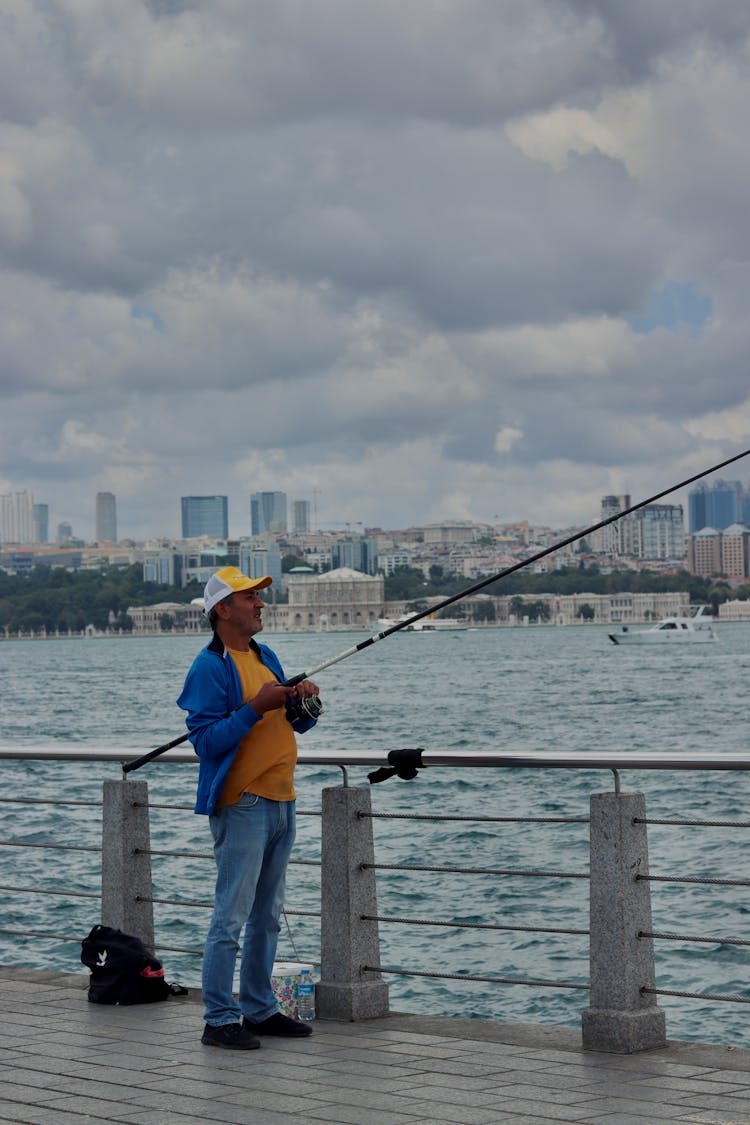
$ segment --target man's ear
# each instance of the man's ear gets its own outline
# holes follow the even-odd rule
[[[224,620],[228,619],[231,613],[231,596],[217,603],[215,607],[215,610],[218,617]]]

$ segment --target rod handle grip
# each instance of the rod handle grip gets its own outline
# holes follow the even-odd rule
[[[123,765],[123,773],[128,773],[134,771],[168,750],[177,746],[188,740],[189,734],[187,733]]]

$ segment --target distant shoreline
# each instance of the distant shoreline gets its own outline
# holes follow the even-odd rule
[[[0,642],[33,641],[130,639],[147,639],[177,637],[191,637],[202,638],[211,636],[211,630],[186,630],[175,629],[136,632],[79,631],[69,633],[0,635]],[[574,628],[613,629],[617,623],[583,621],[556,623],[547,621],[517,622],[473,622],[459,631],[464,632],[492,629],[537,629],[542,628],[559,629]],[[372,635],[373,631],[361,628],[355,629],[350,627],[341,629],[275,630],[265,628],[263,632],[265,636],[311,636],[347,634]],[[648,625],[651,621],[628,621],[629,626]],[[456,632],[449,630],[424,630],[431,636],[441,632],[449,633]],[[716,618],[717,622],[723,625],[735,623]]]

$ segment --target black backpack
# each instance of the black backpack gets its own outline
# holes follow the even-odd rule
[[[140,939],[109,926],[95,925],[82,943],[81,962],[91,970],[88,999],[92,1003],[119,1005],[129,1005],[162,1001],[174,994],[186,992],[180,986],[167,984],[162,963],[148,950]]]

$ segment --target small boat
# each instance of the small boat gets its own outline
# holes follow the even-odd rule
[[[705,615],[706,606],[701,605],[692,616],[667,616],[652,626],[642,629],[632,629],[624,625],[619,633],[609,633],[609,638],[615,645],[632,644],[674,644],[715,642],[717,638],[710,616]]]
[[[411,624],[403,626],[404,631],[435,632],[465,630],[469,628],[468,623],[457,619],[428,617],[420,619]],[[376,623],[376,632],[383,631],[408,620],[410,615],[404,615],[396,620],[387,618],[381,618]]]

